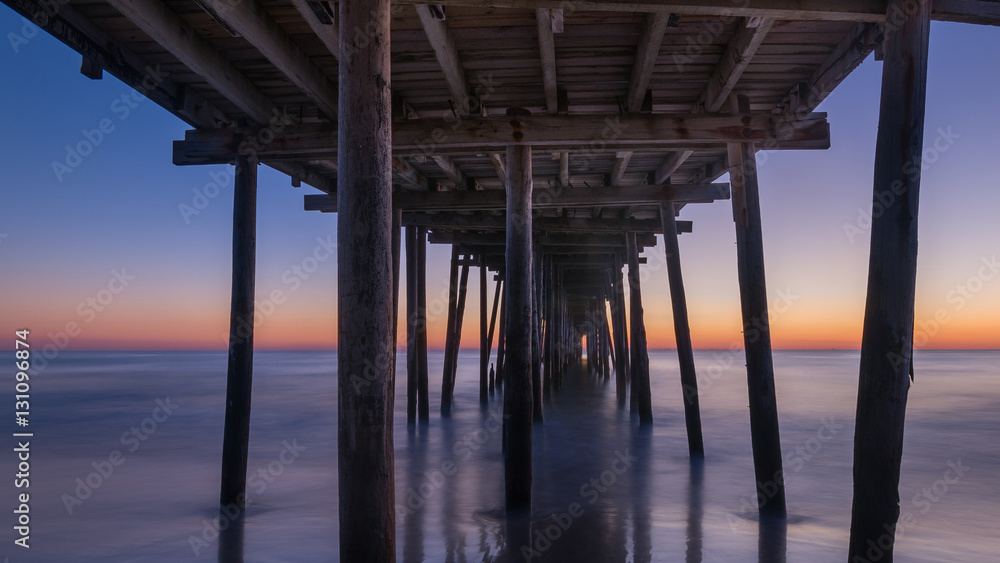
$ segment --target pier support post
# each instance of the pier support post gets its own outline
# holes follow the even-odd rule
[[[427,232],[425,227],[417,227],[416,264],[417,318],[415,321],[416,327],[417,362],[418,375],[417,380],[417,401],[418,421],[425,423],[429,421],[429,386],[428,367],[427,326],[426,313],[427,309],[426,298],[426,248]]]
[[[487,313],[488,305],[488,286],[486,262],[486,255],[481,253],[479,266],[480,280],[480,364],[480,401],[481,405],[488,405],[488,377],[490,346],[487,339],[488,325]]]
[[[497,388],[502,388],[505,382],[504,369],[504,364],[506,353],[506,330],[507,322],[506,313],[507,309],[506,304],[506,294],[507,282],[505,278],[501,280],[504,290],[501,296],[499,320],[498,347],[496,369],[496,377],[495,384]]]
[[[627,248],[629,264],[628,276],[630,289],[630,300],[631,318],[635,363],[632,367],[634,374],[633,378],[634,386],[632,391],[635,396],[641,425],[653,424],[652,413],[649,367],[640,284],[638,254],[635,233],[627,233]]]
[[[487,338],[487,357],[492,349],[493,341],[497,323],[499,307],[501,299],[502,285],[502,279],[498,275],[496,280],[492,311],[490,321],[489,330]],[[489,375],[489,393],[494,392],[496,384],[496,370],[494,365],[494,369],[491,369]]]
[[[685,418],[689,448],[690,457],[704,457],[703,439],[700,418],[700,409],[697,382],[686,300],[680,261],[674,202],[664,202],[659,205],[665,246],[666,262],[679,364],[680,375],[685,412]]]
[[[234,505],[241,509],[245,506],[245,496],[251,405],[255,279],[257,162],[241,154],[236,161],[234,193],[232,286],[226,396],[220,501],[222,507]]]
[[[454,341],[458,296],[459,265],[460,257],[457,245],[452,245],[449,279],[449,297],[442,376],[442,383],[440,412],[442,416],[447,417],[451,415],[451,387],[450,382],[452,349]]]
[[[535,247],[533,251],[532,264],[532,327],[531,357],[533,422],[538,423],[543,423],[541,367],[541,284],[541,252],[540,247]]]
[[[759,512],[763,517],[782,518],[786,516],[785,495],[769,325],[758,183],[754,143],[744,142],[728,144],[733,210],[736,233],[738,268],[749,397],[750,425]],[[733,109],[749,111],[749,100],[744,96],[733,96]]]
[[[874,204],[883,211],[873,214],[867,298],[863,329],[854,451],[854,487],[849,559],[865,558],[872,541],[884,550],[882,561],[893,561],[894,533],[899,514],[899,480],[903,441],[905,411],[912,372],[912,348],[917,250],[920,167],[924,122],[929,30],[931,2],[916,3],[915,13],[908,12],[912,5],[901,0],[889,0],[888,13],[893,22],[893,14],[908,14],[885,42],[881,101],[874,171]]]
[[[530,510],[532,479],[532,336],[530,328],[532,324],[532,174],[531,149],[528,145],[507,146],[506,158],[508,181],[506,199],[506,238],[505,301],[506,310],[505,339],[507,349],[504,364],[504,413],[507,430],[505,434],[506,446],[504,453],[506,507],[509,512]]]
[[[339,307],[338,332],[338,416],[340,561],[395,562],[395,524],[393,448],[393,365],[395,346],[393,339],[392,206],[390,56],[390,0],[342,0],[339,4],[341,50],[351,49],[350,56],[343,55],[339,67],[338,172],[338,285]],[[357,29],[365,29],[369,40],[364,48],[352,46],[349,39]]]
[[[630,372],[629,365],[629,349],[624,307],[624,295],[622,285],[621,259],[616,254],[614,267],[610,275],[610,281],[612,293],[612,321],[614,333],[616,352],[616,389],[619,406],[623,407],[626,401],[628,377]]]
[[[414,425],[417,419],[419,370],[418,363],[417,325],[418,319],[417,276],[417,226],[406,226],[405,244],[406,258],[406,280],[407,360],[407,425]]]

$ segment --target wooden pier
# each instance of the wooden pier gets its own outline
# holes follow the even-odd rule
[[[746,476],[763,518],[783,519],[787,510],[772,362],[765,276],[757,151],[828,149],[831,124],[815,108],[870,54],[883,61],[882,99],[874,180],[874,195],[890,190],[897,195],[874,220],[855,441],[855,498],[849,556],[859,555],[898,518],[898,481],[911,362],[919,175],[904,164],[920,157],[930,20],[1000,25],[1000,4],[990,1],[719,1],[443,0],[434,5],[407,0],[72,0],[57,5],[40,0],[3,1],[82,55],[81,71],[95,79],[107,71],[192,126],[172,150],[176,165],[236,164],[232,306],[220,501],[243,505],[250,434],[257,165],[267,165],[318,191],[304,195],[305,210],[338,213],[340,560],[379,563],[395,560],[393,401],[395,377],[406,377],[408,424],[419,425],[430,419],[427,318],[427,243],[452,245],[440,416],[449,416],[455,406],[456,369],[471,274],[478,275],[480,294],[480,404],[499,391],[503,396],[505,500],[509,512],[530,512],[532,491],[532,427],[544,423],[546,395],[558,392],[567,368],[584,358],[593,375],[614,380],[620,407],[633,409],[638,425],[654,425],[650,380],[671,375],[650,372],[639,273],[645,252],[663,237],[680,368],[676,405],[684,410],[690,454],[699,469],[706,451],[699,412],[698,380],[686,304],[677,236],[694,231],[691,222],[678,219],[686,206],[727,200],[732,205],[745,345],[754,474]],[[396,330],[406,330],[406,374],[395,374]],[[406,304],[406,322],[395,320],[401,288]]]

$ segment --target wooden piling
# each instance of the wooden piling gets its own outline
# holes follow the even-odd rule
[[[488,352],[492,349],[492,345],[497,322],[499,306],[501,300],[502,282],[502,278],[498,277],[496,280],[492,311],[491,315],[488,335],[487,340],[487,346]],[[491,366],[489,377],[489,391],[493,393],[496,383],[495,379],[496,377],[495,369]]]
[[[418,361],[417,324],[419,317],[418,311],[417,282],[417,226],[407,226],[405,239],[406,261],[407,267],[406,271],[407,337],[407,424],[411,425],[415,424],[417,419],[418,399],[418,386],[419,372]]]
[[[551,257],[546,256],[543,260],[543,279],[544,305],[544,325],[542,363],[543,361],[543,394],[547,399],[551,398],[551,385],[553,370],[553,353],[552,339],[554,316],[553,282],[552,284],[553,268]]]
[[[750,427],[760,516],[784,519],[786,513],[784,486],[770,337],[758,184],[754,144],[745,142],[728,144],[734,218],[736,229],[738,268],[749,397]],[[749,102],[745,96],[734,97],[734,110],[745,109],[749,112]]]
[[[340,37],[353,37],[356,30],[364,29],[371,40],[365,48],[347,53],[352,44],[346,39],[342,42],[339,72],[338,167],[337,184],[338,228],[338,283],[339,305],[338,334],[338,412],[340,561],[395,562],[395,519],[393,449],[393,342],[392,199],[389,0],[343,0],[339,3]]]
[[[453,245],[452,249],[449,276],[449,299],[448,303],[443,367],[442,372],[442,380],[440,414],[445,417],[450,416],[452,403],[450,373],[451,375],[452,349],[455,345],[455,330],[457,306],[459,290],[458,286],[459,272],[459,250],[457,245]]]
[[[888,14],[908,13],[885,41],[880,114],[875,158],[873,215],[867,298],[863,329],[854,452],[854,489],[849,555],[852,560],[869,557],[873,542],[881,551],[881,561],[893,562],[895,528],[899,514],[899,480],[903,441],[905,409],[912,375],[912,345],[917,254],[918,209],[925,106],[929,29],[931,2],[909,3],[900,0],[889,0]]]
[[[504,373],[504,363],[506,352],[506,327],[507,323],[506,316],[506,290],[507,282],[503,280],[504,291],[501,295],[501,299],[499,321],[498,348],[496,367],[496,387],[501,389],[505,382]]]
[[[530,146],[514,145],[507,147],[506,159],[508,180],[506,199],[506,238],[505,299],[506,311],[505,340],[507,349],[504,367],[504,409],[506,429],[504,458],[506,507],[509,512],[530,511],[532,478],[532,407],[531,354],[532,338],[529,330],[532,320],[532,169]]]
[[[634,354],[636,363],[632,367],[634,375],[632,380],[635,384],[632,391],[636,401],[640,424],[645,425],[652,424],[651,390],[650,385],[649,365],[641,295],[639,271],[638,252],[634,233],[627,233],[627,248],[629,264],[628,276],[630,291],[630,304]]]
[[[488,405],[488,377],[490,346],[487,339],[488,325],[487,313],[488,303],[488,286],[486,260],[485,254],[481,254],[480,259],[479,271],[480,275],[480,356],[480,401],[481,405]]]
[[[417,232],[416,259],[417,314],[416,325],[417,360],[418,375],[417,382],[417,398],[418,420],[425,423],[429,421],[429,392],[427,330],[427,324],[426,313],[427,309],[426,298],[426,248],[427,232],[425,227],[418,227]]]
[[[629,372],[628,358],[629,352],[627,332],[625,320],[623,294],[621,284],[622,273],[620,263],[620,258],[616,257],[614,269],[610,274],[607,282],[611,285],[612,307],[612,328],[614,332],[616,355],[615,377],[616,381],[616,393],[619,406],[624,406],[627,390],[627,379]]]
[[[392,363],[393,369],[393,378],[395,381],[395,367],[396,363],[395,358],[397,350],[398,332],[399,293],[400,279],[400,268],[402,245],[401,237],[402,229],[402,211],[399,207],[392,210],[392,238],[391,243],[392,259],[393,291],[392,295],[393,299],[392,319],[393,329],[393,352],[394,358]]]
[[[531,346],[531,367],[533,422],[537,424],[543,422],[541,367],[541,289],[541,254],[540,247],[533,248],[532,269],[532,299],[531,334],[532,339]]]
[[[460,351],[461,339],[464,321],[464,314],[467,302],[468,286],[468,281],[470,270],[469,260],[467,259],[462,267],[459,286],[459,295],[455,313],[454,341],[451,350],[450,371],[448,375],[449,387],[449,403],[453,404],[454,391],[456,382],[458,357]]]
[[[665,246],[666,262],[679,364],[680,375],[685,412],[685,418],[690,457],[704,457],[704,448],[700,417],[700,409],[697,382],[686,300],[681,269],[676,221],[676,212],[673,202],[665,202],[659,205]]]
[[[245,496],[251,405],[255,278],[257,162],[241,154],[236,163],[233,221],[233,248],[231,308],[227,374],[226,403],[224,426],[220,502],[222,508],[234,505],[241,510],[245,505]]]

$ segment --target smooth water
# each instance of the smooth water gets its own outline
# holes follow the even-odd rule
[[[413,431],[405,425],[405,368],[400,366],[396,399],[397,548],[399,561],[495,561],[507,538],[532,561],[845,562],[851,507],[853,421],[858,371],[858,352],[776,352],[774,359],[790,518],[787,527],[759,526],[754,517],[754,484],[742,352],[697,352],[706,456],[704,464],[689,463],[675,352],[650,352],[655,424],[652,432],[642,432],[616,403],[613,384],[577,370],[545,404],[545,425],[536,428],[532,529],[509,530],[502,519],[503,485],[499,432],[495,419],[499,394],[485,412],[478,405],[478,352],[461,354],[453,419],[441,420],[438,413],[442,353],[431,354],[431,422]],[[63,353],[32,378],[30,550],[15,546],[11,532],[2,552],[11,561],[218,561],[221,553],[215,528],[224,404],[226,355],[217,352],[107,353]],[[897,542],[896,562],[1000,562],[1000,352],[934,352],[916,354],[916,381],[910,392],[900,492],[902,513],[912,513]],[[334,561],[338,560],[335,352],[261,352],[256,355],[250,457],[249,507],[241,538],[234,525],[224,536],[223,560],[242,549],[247,562]],[[7,477],[4,528],[11,531],[16,503],[14,456],[6,455],[0,468]],[[13,417],[13,385],[6,415]],[[174,412],[156,410],[158,398]]]

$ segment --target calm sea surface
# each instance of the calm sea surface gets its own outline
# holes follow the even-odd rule
[[[776,352],[774,358],[790,520],[786,530],[758,526],[751,507],[754,491],[743,352],[697,352],[706,461],[693,467],[688,458],[675,352],[650,352],[655,428],[642,433],[616,404],[613,384],[579,370],[545,403],[546,422],[535,431],[534,509],[529,548],[514,547],[518,561],[845,562],[851,507],[853,423],[858,371],[858,352]],[[214,528],[223,422],[226,361],[225,353],[91,353],[63,353],[32,378],[30,550],[13,545],[15,455],[2,456],[4,546],[0,554],[12,561],[219,561],[221,548]],[[917,352],[916,381],[910,393],[900,491],[902,512],[912,515],[897,542],[897,562],[1000,562],[1000,352],[934,352]],[[225,533],[223,554],[242,550],[246,562],[337,561],[336,354],[319,352],[263,352],[256,354],[250,460],[250,505],[241,538]],[[405,422],[405,361],[397,381],[395,445],[398,561],[496,561],[509,533],[498,509],[504,502],[500,435],[493,420],[499,394],[485,412],[478,405],[478,352],[461,353],[453,419],[438,417],[442,353],[431,354],[431,422],[425,427],[408,431]],[[13,384],[4,412],[13,420]]]

